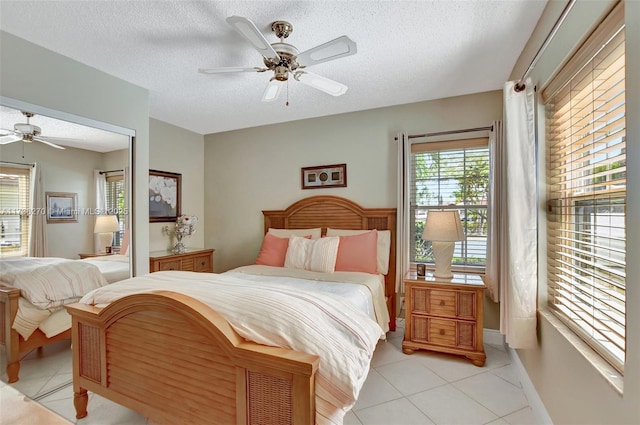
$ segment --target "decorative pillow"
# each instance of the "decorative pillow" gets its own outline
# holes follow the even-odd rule
[[[344,271],[361,272],[373,274],[377,274],[378,267],[377,256],[378,232],[375,230],[357,235],[345,236],[339,236],[340,240],[337,255],[335,267],[335,271]]]
[[[268,232],[275,236],[282,238],[288,238],[293,235],[298,236],[306,236],[311,235],[311,239],[319,239],[321,236],[321,228],[301,229],[283,229],[269,228]]]
[[[283,267],[285,263],[285,259],[289,242],[289,238],[283,238],[275,236],[270,233],[266,233],[263,240],[262,245],[257,258],[254,264],[261,265]]]
[[[390,230],[377,230],[378,235],[377,240],[377,261],[378,273],[386,275],[388,273],[389,265],[389,260],[391,244],[391,234]],[[363,234],[372,231],[370,230],[357,230],[337,229],[327,228],[326,236],[347,236]]]
[[[334,273],[340,237],[327,237],[319,239],[308,239],[292,235],[290,237],[284,265],[287,268],[301,269],[319,272],[330,273]]]

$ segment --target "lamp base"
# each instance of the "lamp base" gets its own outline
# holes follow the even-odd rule
[[[444,278],[448,279],[453,277],[451,270],[451,265],[455,243],[453,242],[446,242],[432,241],[432,245],[435,264],[434,276],[440,278]]]
[[[100,246],[100,254],[105,254],[106,252],[106,248],[112,244],[113,237],[113,233],[109,232],[110,233],[98,233],[99,240]]]

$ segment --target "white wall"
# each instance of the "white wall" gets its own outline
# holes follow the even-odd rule
[[[204,206],[204,136],[155,119],[150,119],[150,137],[149,168],[162,171],[182,174],[182,213],[197,216],[199,220],[195,234],[183,240],[184,245],[191,248],[200,248],[205,247],[204,240],[205,231]],[[149,223],[149,247],[151,251],[165,250],[170,249],[175,241],[162,233],[162,227],[168,224],[172,230],[175,223]]]
[[[148,90],[126,82],[7,33],[0,31],[0,95],[75,116],[107,123],[135,131],[136,137],[133,152],[136,162],[133,179],[134,194],[133,192],[132,218],[134,229],[132,237],[134,249],[134,273],[139,274],[148,272],[149,240],[147,184],[149,150],[149,121]]]
[[[393,139],[401,130],[413,134],[489,126],[493,120],[502,119],[502,93],[498,91],[363,111],[215,134],[205,135],[205,215],[207,224],[204,245],[216,249],[214,260],[216,273],[255,262],[263,235],[263,217],[261,211],[267,209],[282,209],[302,198],[318,195],[336,195],[351,199],[365,207],[396,207],[397,142]],[[346,162],[348,187],[344,188],[301,190],[301,167],[322,165]],[[493,328],[497,327],[497,304],[487,305],[486,323]],[[264,103],[265,109],[272,106]]]
[[[640,1],[626,1],[626,59],[627,184],[630,189],[627,193],[627,291],[626,358],[623,395],[619,394],[569,340],[561,334],[560,329],[543,315],[539,315],[539,343],[537,348],[529,350],[516,350],[554,424],[640,424],[640,324],[640,289],[637,284],[640,273],[640,174],[640,34]],[[531,74],[532,82],[541,88],[555,70],[611,7],[612,2],[601,1],[577,2]],[[550,2],[520,59],[515,65],[512,77],[515,81],[521,77],[564,6],[565,2]],[[546,275],[545,264],[540,264],[538,288],[543,297],[546,290]],[[545,216],[544,199],[545,186],[541,184],[539,216],[542,230]],[[539,156],[544,159],[544,117],[540,111],[541,138]],[[543,230],[540,234],[539,258],[546,256]],[[537,173],[542,184],[545,171],[543,162]]]

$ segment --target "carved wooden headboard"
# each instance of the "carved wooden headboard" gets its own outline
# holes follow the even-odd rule
[[[264,210],[264,232],[271,228],[293,229],[322,228],[322,235],[326,233],[327,228],[343,229],[390,230],[391,236],[391,250],[389,258],[389,269],[385,279],[385,292],[390,318],[390,329],[395,331],[396,304],[395,300],[396,260],[396,208],[364,208],[354,202],[342,197],[325,195],[309,197],[296,202],[283,210]]]

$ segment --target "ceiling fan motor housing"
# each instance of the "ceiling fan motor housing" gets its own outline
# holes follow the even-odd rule
[[[16,123],[14,126],[14,130],[19,133],[26,135],[37,136],[41,134],[41,128],[37,126],[30,124],[20,123]]]
[[[296,60],[296,58],[299,53],[298,49],[291,44],[279,42],[271,44],[272,48],[279,54],[279,60],[275,60],[270,58],[264,58],[264,62],[268,69],[275,71],[275,78],[280,81],[286,81],[288,78],[288,73],[296,70],[299,66]]]

